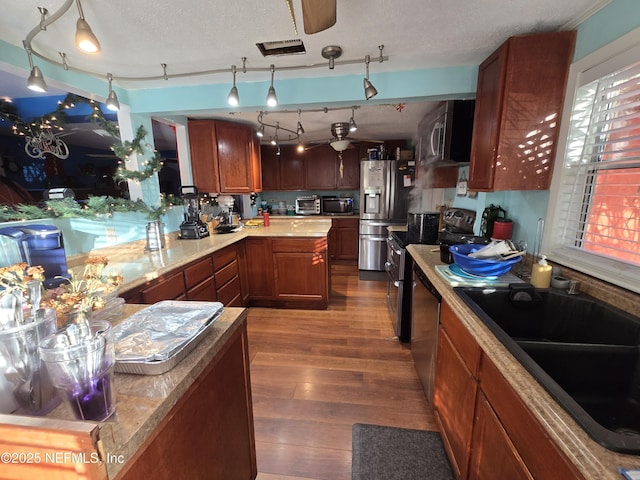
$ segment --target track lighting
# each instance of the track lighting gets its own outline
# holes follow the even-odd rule
[[[365,96],[366,100],[373,98],[378,92],[369,80],[369,70],[370,56],[366,54],[365,59],[366,71],[366,75],[364,79],[364,88]]]
[[[105,103],[107,108],[113,111],[119,111],[120,107],[119,101],[118,101],[116,93],[112,90],[112,82],[113,78],[111,73],[108,73],[107,75],[109,87],[109,91],[107,99]]]
[[[79,16],[76,26],[75,42],[77,47],[81,50],[87,53],[99,53],[101,49],[100,43],[87,22],[84,17],[80,0],[76,0]]]
[[[259,138],[260,136],[260,138],[264,137],[264,124],[260,124],[260,126],[256,133]]]
[[[232,106],[238,106],[239,104],[239,99],[238,90],[236,86],[236,65],[232,65],[233,83],[233,85],[227,99],[228,104]]]
[[[355,132],[357,129],[358,128],[356,123],[354,117],[355,108],[352,108],[352,115],[350,119],[349,126],[349,131],[351,132]]]
[[[275,90],[273,85],[274,79],[275,66],[272,64],[270,65],[271,79],[271,84],[269,88],[266,100],[269,107],[273,107],[277,106],[278,102]]]
[[[298,119],[297,128],[296,132],[298,136],[304,134],[304,129],[301,123],[301,111],[302,110],[298,109]]]
[[[31,68],[29,77],[27,83],[28,88],[34,91],[41,93],[47,91],[47,86],[42,73],[39,67],[33,65],[32,54],[31,49],[27,48],[28,59],[30,68]]]

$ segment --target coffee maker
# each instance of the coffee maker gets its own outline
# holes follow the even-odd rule
[[[201,211],[200,200],[201,198],[195,186],[183,186],[181,189],[181,195],[183,199],[185,211],[184,214],[184,220],[180,226],[180,233],[179,238],[184,239],[199,239],[209,236],[209,231],[207,225],[200,219]]]
[[[8,227],[0,229],[0,234],[13,239],[21,256],[21,260],[31,266],[43,266],[45,279],[43,283],[46,288],[54,288],[67,281],[70,277],[68,270],[62,232],[59,228],[53,225],[39,224],[34,224],[18,227]]]

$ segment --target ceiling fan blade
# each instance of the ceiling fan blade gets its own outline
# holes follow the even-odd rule
[[[304,31],[307,34],[313,34],[328,29],[336,23],[336,12],[337,8],[336,4],[336,0],[302,0]]]

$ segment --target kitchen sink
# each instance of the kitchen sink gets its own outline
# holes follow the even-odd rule
[[[528,284],[515,284],[508,287],[493,288],[479,287],[455,287],[455,291],[515,357],[593,439],[608,449],[623,453],[640,454],[640,319],[586,294],[572,295],[554,289],[536,289]]]

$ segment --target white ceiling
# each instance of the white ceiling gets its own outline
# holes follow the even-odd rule
[[[241,66],[244,56],[248,68],[267,68],[272,62],[277,68],[319,64],[323,66],[299,70],[276,70],[278,78],[321,77],[327,75],[364,75],[364,64],[339,65],[331,72],[320,52],[326,45],[340,45],[344,51],[340,60],[359,60],[370,54],[375,72],[435,68],[445,66],[476,65],[511,35],[571,28],[612,0],[337,0],[337,23],[327,30],[313,35],[304,34],[300,0],[292,0],[299,33],[296,37],[285,0],[193,0],[186,2],[171,0],[83,0],[82,5],[86,19],[101,42],[102,53],[94,56],[79,53],[72,43],[78,14],[75,5],[57,21],[38,34],[32,43],[34,50],[52,59],[60,59],[59,52],[65,52],[72,67],[94,72],[103,79],[109,71],[115,76],[114,84],[126,89],[209,83],[229,83],[231,64]],[[431,107],[429,103],[412,103],[405,106],[368,104],[362,99],[354,99],[356,121],[360,127],[354,138],[412,138],[418,122]],[[47,7],[50,15],[62,6],[64,0],[39,0],[35,2],[19,1],[3,2],[0,24],[0,40],[19,46],[40,20],[39,6]],[[330,124],[335,121],[349,121],[351,110],[304,113],[305,141],[322,141],[330,137]],[[255,45],[259,42],[297,39],[304,41],[307,54],[264,58]],[[31,95],[22,76],[8,77],[0,72],[0,97],[22,98]],[[230,73],[142,82],[121,80],[125,77],[162,76],[161,63],[167,63],[167,74],[219,69]],[[294,107],[279,106],[294,113],[269,113],[264,120],[269,123],[279,122],[294,130],[297,119]],[[265,72],[238,73],[238,82],[265,81]],[[256,111],[233,114],[235,119],[258,124]],[[382,45],[389,61],[378,63],[378,45]],[[49,93],[63,93],[51,87]]]

